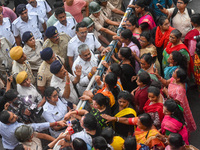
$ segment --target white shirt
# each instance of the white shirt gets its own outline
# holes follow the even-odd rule
[[[64,79],[62,79],[54,75],[53,74],[50,85],[51,86],[57,89],[58,91],[59,89],[59,96],[62,97],[65,89],[66,82],[66,78]],[[79,99],[78,100],[78,96],[73,86],[72,80],[73,81],[75,77],[69,73],[70,81],[70,95],[68,99],[65,99],[68,101],[74,104],[77,104]]]
[[[77,58],[74,62],[72,68],[72,72],[74,73],[76,65],[81,65],[82,67],[82,72],[79,83],[77,84],[77,88],[80,95],[82,95],[86,88],[89,82],[88,75],[90,71],[91,73],[91,69],[94,67],[97,67],[98,65],[98,61],[97,59],[91,51],[91,57],[90,61],[84,61],[79,55]]]
[[[11,26],[12,28],[11,22],[8,17],[4,18],[3,17],[3,22],[1,26],[0,24],[0,38],[3,37],[5,37],[13,46],[15,43],[15,39],[13,34],[12,31]]]
[[[47,12],[48,14],[51,10],[51,7],[49,5],[46,1],[47,0],[37,0],[37,5],[36,7],[32,7],[32,5],[28,4],[27,3],[26,7],[29,13],[35,13],[39,16],[44,19],[45,23],[48,19]],[[40,31],[43,31],[43,28],[41,22],[39,25]]]
[[[83,45],[81,44],[86,44],[88,45],[90,50],[94,53],[95,49],[98,49],[101,45],[94,35],[93,33],[88,33],[85,41],[84,42],[80,41],[78,37],[77,36],[77,35],[72,38],[69,42],[68,45],[68,49],[67,56],[72,57],[74,57],[74,61],[75,61],[79,54],[78,51],[78,46]]]
[[[33,34],[36,40],[37,39],[42,39],[42,34],[39,29],[39,23],[44,23],[44,19],[43,19],[38,15],[34,13],[29,13],[28,17],[28,21],[26,22],[23,21],[20,16],[12,23],[12,28],[14,36],[16,37],[20,35],[21,39],[23,34],[23,33],[27,31],[31,31]]]
[[[37,90],[31,83],[31,86],[30,87],[26,87],[22,86],[19,84],[17,84],[17,90],[19,94],[20,95],[25,96],[29,96],[30,94],[32,98],[31,99],[32,102],[34,102],[38,97],[39,103],[42,99],[42,97]]]
[[[60,23],[60,21],[57,21],[54,25],[57,29],[59,33],[65,33],[71,37],[72,38],[76,35],[76,31],[75,28],[77,23],[75,19],[72,17],[66,17],[67,25],[66,26]]]

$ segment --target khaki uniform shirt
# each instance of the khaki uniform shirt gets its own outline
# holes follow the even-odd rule
[[[51,79],[53,74],[50,72],[50,64],[49,64],[45,61],[43,61],[39,68],[38,72],[37,81],[37,86],[45,87],[49,87],[50,85]],[[59,57],[62,62],[63,63],[64,63],[64,59],[59,56],[55,56],[58,57]]]
[[[102,6],[101,5],[101,10],[103,13],[107,18],[111,18],[112,14],[112,10],[116,8],[109,2],[107,2],[107,6],[106,7]]]
[[[22,71],[26,71],[30,80],[31,80],[31,83],[34,84],[35,82],[35,78],[32,72],[31,67],[28,61],[26,59],[24,63],[25,64],[19,64],[17,61],[13,60],[12,73],[15,78],[16,78],[17,74]]]
[[[94,21],[95,28],[98,32],[101,28],[103,28],[105,20],[109,19],[101,12],[100,11],[100,15],[97,19],[92,13],[89,17]]]
[[[44,45],[43,43],[43,48],[49,47],[53,49],[51,50],[55,51],[53,52],[60,56],[64,58],[66,63],[68,63],[67,59],[67,55],[68,43],[70,40],[71,39],[70,36],[64,33],[60,33],[59,36],[60,37],[59,44],[55,44],[49,39],[45,40]]]
[[[37,137],[37,132],[34,132],[33,137],[31,142],[23,142],[22,144],[26,146],[32,150],[42,150],[42,144],[40,139],[38,138]]]
[[[7,60],[8,67],[11,71],[12,63],[12,59],[10,57],[9,52],[11,47],[11,43],[6,40],[6,38],[2,37],[0,40],[0,72],[4,72],[5,70],[5,69],[2,64],[2,63],[3,60]]]
[[[38,70],[40,65],[41,65],[42,61],[41,57],[40,56],[40,51],[44,50],[42,48],[43,42],[41,40],[37,40],[35,41],[36,47],[35,47],[36,49],[34,50],[26,44],[24,45],[23,50],[23,51],[26,55],[27,59],[29,62],[31,66],[31,69],[36,70]]]

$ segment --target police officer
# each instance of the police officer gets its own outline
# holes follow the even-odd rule
[[[38,89],[43,96],[44,93],[44,89],[45,91],[46,87],[49,87],[50,86],[50,82],[53,74],[50,71],[50,65],[53,61],[58,60],[64,64],[64,59],[61,57],[55,54],[51,48],[50,47],[46,47],[48,48],[43,49],[40,53],[41,58],[43,61],[39,68],[37,79],[37,83]]]
[[[57,29],[59,33],[65,33],[71,37],[71,38],[75,36],[75,27],[77,23],[75,19],[73,18],[75,17],[66,17],[66,14],[64,8],[58,8],[57,10],[56,8],[55,15],[58,20],[54,25]]]
[[[60,33],[59,35],[57,28],[55,26],[51,26],[46,30],[45,34],[47,38],[44,43],[43,46],[43,48],[50,47],[53,51],[55,53],[65,59],[65,64],[66,66],[68,71],[70,71],[67,59],[67,55],[68,43],[70,40],[71,39],[70,36],[64,33]]]
[[[14,47],[15,43],[15,39],[14,36],[12,32],[11,26],[12,26],[10,19],[8,17],[4,18],[3,19],[3,15],[1,11],[0,14],[0,38],[3,37],[5,37]]]
[[[22,47],[18,46],[14,47],[10,50],[10,56],[12,59],[13,60],[12,71],[13,76],[16,77],[18,73],[22,71],[26,71],[28,75],[28,76],[30,79],[32,84],[36,83],[35,82],[35,78],[32,72],[30,64],[26,59],[26,55],[23,52],[23,51]]]
[[[82,68],[78,66],[75,71],[76,77],[75,77],[65,70],[64,66],[57,60],[55,60],[50,66],[50,70],[54,75],[52,77],[50,85],[51,86],[59,90],[59,96],[74,104],[78,104],[78,96],[74,88],[73,84],[75,85],[79,82],[81,74],[81,70]]]
[[[48,18],[49,17],[52,15],[51,11],[51,7],[49,5],[46,1],[47,0],[26,0],[28,1],[28,5],[27,3],[26,7],[29,13],[35,13],[40,16],[40,17],[44,19],[44,22],[47,22]],[[44,31],[42,27],[42,25],[40,22],[39,27],[40,31],[42,32]]]
[[[16,43],[19,47],[21,44],[21,40],[23,33],[27,31],[31,31],[36,39],[42,39],[42,34],[39,29],[39,23],[43,23],[42,24],[44,31],[46,30],[46,24],[42,18],[38,15],[34,13],[32,13],[28,14],[28,10],[26,9],[26,5],[24,4],[21,4],[16,7],[17,14],[20,16],[13,22],[12,27],[14,36],[15,36]]]
[[[83,23],[84,21],[87,25],[87,28],[89,33],[93,33],[96,38],[102,43],[100,44],[104,44],[109,45],[109,41],[102,35],[94,28],[94,24],[93,20],[89,17],[84,17],[82,21]]]
[[[23,43],[25,44],[23,48],[23,52],[24,52],[31,66],[31,68],[33,72],[37,72],[42,62],[42,60],[40,56],[40,51],[42,51],[43,41],[39,39],[35,39],[32,33],[33,32],[27,31],[23,34],[22,39]]]
[[[101,10],[101,9],[100,5],[96,2],[91,2],[89,5],[89,10],[91,14],[89,17],[94,21],[95,25],[95,29],[98,31],[100,31],[107,34],[112,35],[116,35],[116,33],[104,27],[105,23],[109,24],[110,25],[119,26],[119,23],[114,21],[112,21],[105,16]]]

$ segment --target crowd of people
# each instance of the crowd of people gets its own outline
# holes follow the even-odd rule
[[[0,134],[2,138],[3,148],[7,150],[45,150],[52,149],[57,146],[64,150],[142,150],[155,149],[178,150],[197,149],[189,143],[189,134],[197,129],[187,98],[187,90],[196,85],[200,93],[200,14],[187,7],[189,0],[135,0],[129,5],[127,1],[117,0],[56,0],[53,5],[53,9],[46,0],[21,0],[15,1],[13,10],[5,6],[0,1],[0,64],[0,114]],[[117,40],[117,45],[108,62],[100,60],[111,51],[112,45],[108,44],[113,40]],[[131,9],[131,13],[122,22],[122,27],[118,28],[122,18],[125,14],[126,8]],[[95,79],[93,89],[85,90],[93,77]],[[85,107],[81,109],[76,109],[80,101],[86,101]],[[102,75],[96,75],[97,70],[103,71]],[[105,69],[98,68],[100,61]],[[49,142],[40,142],[44,139]],[[121,33],[117,35],[119,28]]]

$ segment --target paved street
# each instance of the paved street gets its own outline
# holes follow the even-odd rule
[[[200,95],[197,91],[197,89],[193,88],[195,89],[190,89],[188,92],[188,101],[189,101],[192,112],[197,125],[197,130],[195,132],[191,133],[189,141],[190,143],[191,144],[200,149],[200,125],[199,127],[200,123]],[[189,3],[188,7],[194,9],[196,13],[197,12],[200,13],[200,0],[193,0],[193,1]],[[10,1],[9,7],[12,8],[13,8],[13,1],[11,0]],[[53,4],[54,0],[47,0],[50,4],[51,5]],[[0,140],[0,150],[4,150],[3,149],[1,141],[1,138]]]

